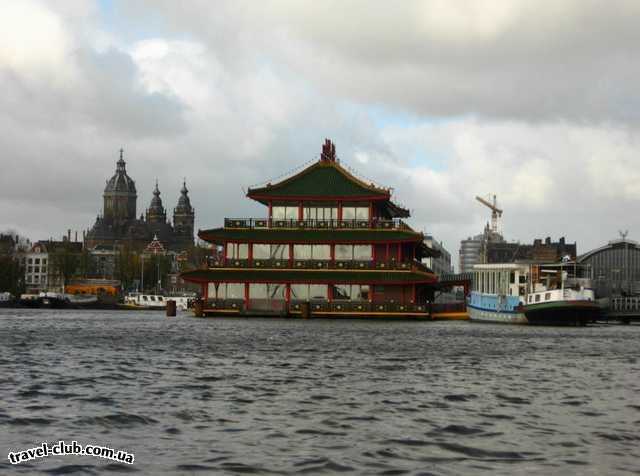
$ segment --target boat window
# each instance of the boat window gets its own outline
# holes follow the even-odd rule
[[[541,297],[538,293],[535,297],[535,302],[539,302],[540,301],[540,297]]]
[[[144,301],[148,301],[148,297],[146,296],[142,296],[142,297]]]
[[[161,296],[159,296],[157,297],[158,301],[163,301],[163,297]]]
[[[549,300],[551,297],[551,293],[545,293],[545,300]]]
[[[514,284],[515,282],[515,272],[511,271],[513,272],[510,272],[510,276],[509,280],[510,284]]]

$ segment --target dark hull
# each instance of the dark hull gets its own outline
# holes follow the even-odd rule
[[[557,325],[580,326],[594,322],[601,317],[601,310],[598,305],[590,301],[564,301],[556,303],[547,303],[524,306],[523,310],[529,324],[534,325]]]

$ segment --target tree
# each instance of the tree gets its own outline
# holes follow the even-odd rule
[[[62,286],[69,282],[72,277],[75,276],[80,264],[80,253],[74,252],[68,244],[62,244],[55,247],[55,249],[49,252],[49,266],[53,272],[55,279]],[[50,287],[53,283],[49,283]]]
[[[12,255],[0,255],[0,292],[8,292],[15,296],[18,296],[24,292],[24,282],[23,275],[18,258]]]
[[[140,278],[140,260],[139,255],[135,252],[130,243],[125,243],[119,247],[116,255],[115,266],[115,277],[121,281],[121,286],[123,290],[129,290],[135,281],[135,280]]]

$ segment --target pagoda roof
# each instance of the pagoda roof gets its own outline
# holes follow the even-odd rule
[[[335,155],[335,146],[328,140],[324,144],[321,159],[294,175],[274,184],[270,183],[262,187],[250,188],[247,193],[247,197],[265,204],[276,201],[332,201],[336,200],[349,201],[389,201],[389,210],[394,216],[403,217],[409,217],[409,211],[397,205],[390,202],[391,190],[363,181],[341,166]]]
[[[183,272],[180,277],[187,281],[198,283],[211,282],[255,282],[317,284],[360,284],[364,283],[375,284],[408,284],[417,283],[430,284],[438,282],[435,273],[416,270],[387,270],[383,271],[377,270],[356,270],[314,269],[310,270],[282,269],[214,268],[216,269],[200,269]]]

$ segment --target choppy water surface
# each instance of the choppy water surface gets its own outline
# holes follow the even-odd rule
[[[346,473],[367,474],[640,474],[640,326],[542,328],[449,322],[361,321],[167,318],[161,313],[1,310],[0,315],[0,473],[73,474],[111,474],[118,471],[145,474]],[[14,467],[7,462],[7,452],[61,439],[103,445],[135,453],[133,467],[86,456],[50,457]]]

